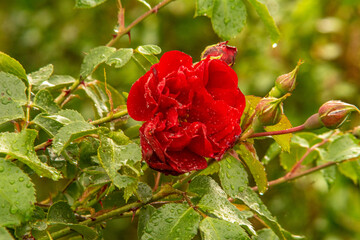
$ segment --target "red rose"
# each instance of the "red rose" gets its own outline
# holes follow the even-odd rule
[[[226,150],[233,146],[241,132],[239,124],[245,105],[245,97],[238,88],[238,81],[236,73],[225,63],[220,60],[207,58],[194,65],[190,56],[178,51],[171,51],[164,54],[158,63],[152,66],[148,72],[134,83],[129,93],[127,105],[129,114],[133,119],[145,122],[140,129],[140,138],[143,157],[151,168],[169,174],[177,175],[194,170],[207,168],[206,156],[220,160]]]

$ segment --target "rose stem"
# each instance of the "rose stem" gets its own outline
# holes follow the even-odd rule
[[[255,133],[251,134],[248,138],[252,138],[268,136],[277,135],[286,134],[301,131],[305,129],[305,125],[303,123],[302,125],[295,127],[283,130],[269,132],[265,132]]]

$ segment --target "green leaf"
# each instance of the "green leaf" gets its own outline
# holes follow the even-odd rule
[[[278,42],[280,37],[280,33],[276,25],[274,20],[270,14],[265,4],[257,0],[248,0],[250,3],[254,8],[263,22],[270,35],[270,36],[272,43],[276,43]]]
[[[227,195],[215,181],[211,178],[207,176],[198,176],[192,180],[189,186],[189,191],[198,194],[201,198],[197,205],[201,210],[216,217],[232,223],[236,223],[241,226],[245,228],[249,233],[256,234],[251,224],[247,219],[249,216],[248,212],[239,210],[231,203],[227,200]]]
[[[220,166],[218,162],[214,162],[205,169],[200,171],[201,172],[197,175],[211,175],[215,173],[219,172]]]
[[[92,8],[97,6],[105,2],[107,0],[76,0],[75,4],[75,8]]]
[[[214,30],[222,39],[227,40],[234,38],[237,34],[241,32],[241,31],[245,25],[247,15],[246,8],[242,0],[213,0],[214,2],[211,18],[212,25]]]
[[[41,114],[39,114],[31,121],[42,128],[50,137],[54,137],[58,132],[61,127],[63,127],[63,124],[57,121],[47,117],[47,114],[43,113]]]
[[[34,87],[35,90],[44,89],[56,89],[61,88],[67,85],[71,84],[76,81],[73,77],[66,75],[54,75],[49,78],[49,79],[44,81],[39,85]]]
[[[14,240],[14,239],[11,235],[5,228],[1,227],[0,228],[0,239],[5,240]]]
[[[98,239],[98,233],[90,227],[78,224],[65,224],[68,226],[73,230],[80,234],[83,238],[85,240],[94,240]]]
[[[0,119],[0,125],[6,122],[17,119],[23,119],[25,116],[22,107],[17,103],[12,100],[9,100],[5,98],[1,97],[0,98],[0,110],[1,114]]]
[[[77,139],[88,135],[97,133],[98,131],[99,130],[89,123],[85,122],[73,122],[67,125],[66,125],[59,129],[58,133],[55,135],[52,147],[53,147],[55,153],[60,154],[70,143],[71,142]]]
[[[152,9],[151,5],[144,0],[137,0],[142,3],[150,10]]]
[[[140,176],[141,172],[140,164],[141,158],[141,151],[138,145],[132,143],[127,145],[118,145],[111,139],[101,134],[100,137],[101,145],[98,150],[98,155],[100,162],[101,166],[103,167],[110,178],[114,185],[120,189],[128,186],[137,182],[136,178],[132,176]],[[131,174],[131,176],[126,175],[122,175],[118,172],[119,170],[129,174]]]
[[[116,49],[112,47],[101,46],[90,50],[88,54],[85,57],[80,70],[80,77],[81,79],[85,79],[90,75],[91,75],[95,68],[100,64],[106,61],[110,55],[114,53]],[[89,1],[82,1],[80,2],[87,3],[96,3],[100,2],[99,4],[103,2],[95,0],[91,0]]]
[[[11,226],[20,225],[21,222],[28,221],[32,214],[33,210],[33,204],[36,202],[34,186],[29,177],[19,168],[13,163],[11,161],[0,158],[0,222],[0,226]]]
[[[54,203],[49,209],[47,216],[47,222],[50,223],[77,223],[74,213],[68,203],[64,201],[61,201]]]
[[[92,81],[82,88],[90,99],[92,100],[96,109],[98,116],[103,117],[110,112],[110,100],[108,95],[106,92],[105,84],[103,82],[97,81]],[[125,101],[122,95],[115,89],[109,85],[107,85],[107,89],[109,90],[111,94],[111,98],[113,102],[113,106],[116,107],[125,104]]]
[[[349,134],[345,134],[337,138],[332,142],[329,144],[328,148],[327,161],[331,161],[340,162],[344,160],[355,158],[356,158],[360,156],[360,149],[359,140],[356,139],[353,135]]]
[[[55,114],[56,115],[51,115],[47,116],[47,118],[52,119],[64,125],[67,124],[74,122],[85,122],[85,120],[82,115],[78,112],[74,110],[68,109],[64,110],[62,110]]]
[[[161,48],[159,46],[155,45],[143,45],[138,47],[137,47],[136,51],[144,55],[157,55],[161,53]]]
[[[211,18],[213,9],[214,1],[215,0],[196,0],[196,6],[195,13],[195,17],[205,15],[203,16],[207,16]]]
[[[264,165],[266,165],[277,156],[280,154],[281,150],[281,149],[280,145],[276,142],[274,142],[274,143],[270,145],[261,161]]]
[[[41,84],[49,79],[53,72],[54,68],[52,64],[49,64],[39,69],[38,71],[28,74],[28,79],[30,83],[31,84],[35,86],[41,85]]]
[[[114,65],[115,68],[120,68],[124,66],[131,58],[133,55],[133,49],[131,48],[122,48],[118,50],[110,55],[106,61],[106,65],[107,64],[111,66]]]
[[[27,78],[26,73],[23,67],[18,61],[6,54],[0,51],[0,71],[2,71],[6,73],[9,73],[18,77],[28,82]]]
[[[202,238],[202,239],[207,240],[219,240],[232,239],[241,240],[250,239],[249,237],[243,229],[237,225],[237,224],[226,221],[223,220],[210,217],[207,217],[200,222],[200,230]]]
[[[249,169],[258,187],[260,193],[264,193],[267,190],[268,186],[267,178],[264,166],[262,164],[259,160],[254,147],[252,144],[246,142],[238,145],[235,148],[236,152],[238,153],[240,157],[245,163]]]
[[[26,104],[27,100],[26,93],[25,95],[26,88],[25,84],[17,77],[8,73],[0,72],[0,96],[2,104],[3,104],[3,99],[12,100],[19,103],[20,104]]]
[[[171,203],[162,206],[153,213],[150,218],[145,228],[144,233],[141,238],[141,240],[160,239],[174,239],[185,240],[192,239],[196,235],[200,220],[200,215],[191,207],[186,204],[179,204]]]
[[[151,187],[147,184],[142,182],[138,182],[137,193],[137,195],[140,201],[144,203],[146,203],[151,200],[152,196],[152,191]]]
[[[39,175],[45,177],[52,178],[53,180],[57,180],[61,178],[60,173],[54,168],[50,167],[44,163],[39,160],[34,149],[34,141],[37,136],[37,130],[26,129],[18,133],[0,133],[0,152],[7,154],[17,159],[27,165],[32,169]]]
[[[239,191],[244,189],[248,184],[248,178],[247,173],[240,161],[229,155],[227,155],[219,162],[220,168],[219,176],[221,183],[221,185],[226,193],[231,197],[234,198]]]
[[[265,229],[267,228],[263,229],[262,229],[257,232],[258,234],[258,236],[254,236],[253,239],[254,240],[279,240],[279,239],[276,235],[271,229]]]
[[[360,177],[360,165],[359,160],[355,160],[357,161],[346,161],[339,164],[338,167],[339,171],[345,176],[351,179],[354,183],[354,184],[358,184]]]
[[[142,235],[144,234],[145,228],[147,224],[148,223],[151,216],[156,210],[156,208],[151,205],[146,205],[140,209],[138,224],[137,232],[138,234],[138,239],[141,239]]]
[[[55,103],[53,98],[51,94],[48,90],[44,89],[42,90],[41,90],[35,95],[34,104],[41,109],[47,113],[51,114],[56,113],[59,111],[60,111],[60,107]]]
[[[292,126],[290,122],[287,117],[283,114],[279,122],[279,123],[276,124],[272,126],[267,126],[263,128],[267,131],[267,132],[285,130],[286,129],[292,128]],[[276,135],[272,136],[276,142],[280,145],[283,151],[290,152],[290,144],[292,136],[292,135],[293,134],[290,133],[286,134]]]

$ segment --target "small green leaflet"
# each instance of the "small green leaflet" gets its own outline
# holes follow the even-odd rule
[[[116,50],[116,49],[112,47],[101,46],[90,50],[88,54],[86,55],[82,64],[81,65],[80,74],[80,78],[84,80],[85,79],[90,75],[91,75],[95,68],[100,64],[106,61],[110,55],[111,56]],[[88,2],[98,2],[95,0],[91,0],[89,1],[85,1]]]
[[[55,153],[60,154],[69,144],[71,142],[81,137],[87,136],[88,135],[97,133],[99,130],[89,123],[85,122],[73,122],[60,128],[57,134],[55,135],[53,145],[52,145],[55,152]]]
[[[250,239],[250,238],[244,230],[237,225],[237,224],[226,221],[223,220],[210,217],[207,217],[200,222],[200,230],[202,238],[202,239],[209,240],[217,240],[230,239],[243,240]]]
[[[53,75],[47,80],[43,81],[40,85],[36,86],[33,87],[34,90],[47,89],[56,89],[61,88],[72,83],[76,81],[72,76],[66,75]]]
[[[164,205],[152,213],[144,230],[144,234],[141,236],[141,240],[160,239],[158,240],[173,239],[185,240],[192,239],[197,233],[200,220],[200,215],[191,207],[186,204],[179,204],[172,203]]]
[[[33,210],[33,204],[36,202],[34,186],[29,177],[19,168],[13,163],[11,161],[0,158],[0,222],[0,226],[13,226],[20,225],[21,222],[28,221],[32,214]],[[1,239],[1,232],[0,237]]]
[[[159,59],[154,55],[160,54],[161,52],[161,48],[155,45],[145,45],[141,46],[140,45],[137,49],[136,47],[136,52],[137,52],[143,56],[147,61],[153,65],[159,62]]]
[[[133,55],[133,49],[131,48],[122,48],[114,52],[110,55],[106,61],[106,64],[110,65],[108,66],[113,66],[116,68],[120,68],[124,66],[131,58]]]
[[[0,72],[0,113],[1,111],[0,120],[0,124],[13,120],[18,119],[24,118],[24,112],[21,106],[26,103],[27,100],[25,92],[26,88],[25,84],[17,77],[11,74],[3,72]]]
[[[213,0],[207,1],[201,0],[197,0],[196,5],[196,16],[205,15],[211,18],[212,25],[214,30],[222,39],[227,40],[234,38],[237,34],[241,32],[246,23],[247,12],[244,4],[242,0]]]
[[[55,103],[53,98],[51,94],[48,90],[44,89],[42,90],[40,90],[35,96],[34,103],[36,106],[37,107],[41,109],[45,112],[51,114],[58,113],[56,112],[60,111],[60,107]]]
[[[137,180],[134,176],[140,176],[141,172],[140,164],[141,158],[141,152],[139,146],[133,143],[125,145],[118,145],[111,139],[101,134],[100,137],[101,144],[98,150],[98,155],[101,165],[105,170],[109,177],[116,187],[120,188],[125,188],[135,183]],[[131,174],[131,176],[125,175],[121,175],[118,171],[120,170],[125,170],[126,172]]]
[[[25,80],[26,83],[29,83],[28,82],[25,70],[21,64],[16,60],[8,55],[0,51],[0,71],[2,71],[6,73],[9,73],[16,76],[21,79]]]
[[[7,154],[17,159],[27,165],[32,169],[40,176],[47,177],[56,180],[60,179],[61,177],[60,173],[54,168],[47,165],[39,160],[34,149],[34,141],[38,134],[36,130],[27,129],[17,133],[10,133],[6,132],[4,133],[0,133],[0,152]]]
[[[276,124],[272,126],[268,126],[264,127],[267,132],[274,131],[278,131],[288,129],[293,127],[287,117],[283,114],[279,122],[279,123]],[[287,151],[285,152],[290,152],[290,142],[293,134],[289,133],[287,134],[276,135],[272,136],[277,143],[281,146],[282,150]]]
[[[248,0],[249,2],[254,8],[263,22],[268,32],[269,32],[272,43],[276,43],[278,42],[280,37],[280,33],[276,25],[274,20],[270,14],[268,10],[266,5],[258,0]]]
[[[41,85],[41,84],[49,79],[53,72],[54,68],[52,64],[49,64],[39,69],[38,71],[28,74],[28,79],[31,84],[36,86]]]
[[[151,187],[147,184],[142,182],[138,182],[137,191],[136,189],[136,194],[141,202],[146,203],[152,199],[152,191]]]
[[[267,190],[268,186],[267,178],[264,166],[262,164],[259,160],[255,149],[253,145],[247,142],[235,146],[235,150],[236,152],[245,163],[249,169],[251,173],[252,174],[260,193],[264,193]]]
[[[107,0],[76,0],[75,4],[75,8],[92,8],[97,6],[105,2]]]
[[[345,134],[337,138],[332,142],[329,144],[328,148],[328,152],[326,160],[329,161],[341,162],[341,161],[349,159],[356,158],[360,156],[360,149],[359,140],[356,139],[353,135],[349,134]]]
[[[54,203],[49,209],[47,216],[47,222],[50,223],[77,223],[74,213],[68,203],[64,201],[61,201]]]
[[[207,176],[198,176],[192,180],[189,186],[189,191],[197,194],[201,198],[196,205],[203,211],[207,213],[229,222],[238,224],[240,226],[245,228],[250,234],[256,234],[251,224],[246,218],[253,216],[246,211],[241,211],[236,208],[233,204],[228,201],[227,195],[215,181],[211,178]]]

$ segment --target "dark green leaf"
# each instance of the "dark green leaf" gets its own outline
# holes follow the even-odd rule
[[[211,177],[205,176],[198,176],[192,180],[189,186],[189,191],[195,193],[201,197],[207,194],[219,195],[219,196],[223,198],[227,198],[226,194],[221,188]]]
[[[55,114],[57,115],[50,115],[46,117],[54,120],[62,124],[68,124],[74,122],[85,122],[85,121],[82,115],[78,112],[74,110],[69,109],[63,110],[62,110],[57,113]]]
[[[11,235],[5,228],[1,227],[0,228],[0,239],[5,240],[14,240],[14,239]]]
[[[234,38],[237,34],[241,32],[241,31],[245,25],[247,15],[246,8],[242,0],[213,0],[214,2],[211,18],[212,25],[214,30],[222,39],[227,40]]]
[[[0,158],[0,222],[0,226],[9,226],[20,225],[20,223],[28,220],[31,216],[36,199],[34,186],[29,177],[19,168],[13,163],[11,161]]]
[[[107,64],[111,66],[114,65],[115,68],[120,68],[124,66],[131,58],[133,54],[133,49],[131,48],[122,48],[118,50],[110,55],[106,61],[106,65]]]
[[[138,239],[142,239],[141,238],[144,233],[145,228],[147,224],[148,223],[151,216],[156,210],[152,205],[146,205],[140,209],[138,224],[137,232],[138,234]]]
[[[338,162],[349,159],[356,158],[360,156],[360,149],[359,140],[356,139],[353,135],[349,134],[345,134],[340,137],[336,138],[328,147],[327,161],[334,161]]]
[[[59,154],[69,145],[69,143],[81,137],[88,136],[86,135],[94,134],[98,132],[98,131],[99,130],[89,123],[85,122],[73,122],[67,125],[66,125],[59,129],[58,133],[55,135],[53,143],[53,148],[56,153]]]
[[[152,196],[152,191],[151,187],[148,184],[141,182],[138,183],[137,192],[137,196],[138,196],[140,201],[144,203],[146,203],[151,200]]]
[[[81,79],[85,79],[90,75],[91,75],[95,68],[100,64],[106,61],[110,55],[116,51],[116,49],[111,47],[101,46],[90,50],[88,54],[85,57],[80,70],[80,75]],[[95,6],[97,5],[95,3],[99,4],[103,2],[103,0],[99,1],[95,0],[86,1],[82,0],[84,1],[77,1],[82,3],[82,6],[84,6],[91,3],[95,4],[95,5],[91,6],[88,7],[91,7]],[[79,3],[77,3],[77,7],[79,7]]]
[[[255,149],[252,144],[246,142],[241,144],[237,145],[235,149],[241,158],[245,163],[249,169],[258,187],[260,193],[264,193],[267,190],[268,186],[267,178],[264,166],[262,164],[259,160]]]
[[[18,61],[6,54],[0,51],[0,71],[2,71],[6,73],[9,73],[18,77],[28,82],[27,79],[26,73],[23,67]]]
[[[354,183],[354,184],[358,184],[360,177],[360,165],[359,160],[354,160],[356,161],[347,161],[343,162],[340,164],[338,166],[339,171],[345,176],[351,179]]]
[[[57,113],[59,110],[60,112],[60,107],[55,103],[53,98],[51,94],[48,90],[44,89],[38,92],[35,97],[34,102],[35,105],[47,113],[52,114]]]
[[[28,76],[28,79],[31,84],[36,86],[41,85],[41,84],[49,79],[53,72],[54,68],[52,64],[49,64],[39,69],[38,71],[30,73]]]
[[[223,160],[219,162],[220,166],[220,170],[219,175],[221,183],[222,186],[224,190],[230,197],[234,198],[239,191],[244,189],[248,184],[248,177],[246,171],[240,161],[229,155],[226,155],[223,159]]]
[[[279,239],[275,233],[270,229],[262,229],[257,232],[258,234],[258,236],[255,236],[254,235],[253,240],[279,240]]]
[[[200,220],[200,215],[191,207],[186,204],[177,204],[171,203],[162,206],[153,213],[150,218],[145,228],[144,233],[141,238],[141,240],[145,240],[156,239],[160,240],[165,239],[181,239],[185,240],[192,239],[196,235]]]
[[[277,156],[280,154],[281,150],[281,149],[280,145],[276,142],[274,142],[274,143],[270,145],[261,161],[264,165],[266,165]]]
[[[254,8],[263,22],[270,35],[270,36],[272,43],[276,43],[279,41],[280,35],[279,31],[276,25],[274,20],[270,14],[265,4],[257,0],[248,0],[250,3]]]
[[[0,97],[0,110],[1,114],[0,119],[0,124],[2,124],[9,121],[17,119],[21,119],[25,117],[22,107],[19,104],[19,103],[13,101],[13,100]]]
[[[241,240],[250,239],[249,237],[243,229],[237,225],[237,224],[226,221],[223,220],[210,217],[206,218],[200,222],[200,228],[202,239],[207,240],[221,240],[232,239]]]
[[[17,133],[9,133],[5,132],[0,134],[0,152],[7,154],[15,158],[29,166],[32,169],[39,175],[45,177],[52,178],[53,180],[57,180],[61,178],[61,176],[55,168],[50,167],[44,163],[39,160],[34,149],[34,141],[37,136],[37,131],[28,129],[27,129]]]
[[[92,8],[97,6],[105,2],[107,0],[76,0],[75,4],[75,8]]]
[[[12,100],[19,103],[21,105],[26,103],[27,102],[27,98],[25,93],[26,89],[26,87],[24,83],[17,77],[8,73],[0,72],[0,93],[1,103],[4,104],[2,99]]]
[[[49,209],[47,216],[47,222],[52,223],[77,223],[77,221],[73,212],[71,208],[67,202],[63,201],[59,201],[59,202],[54,203]]]

